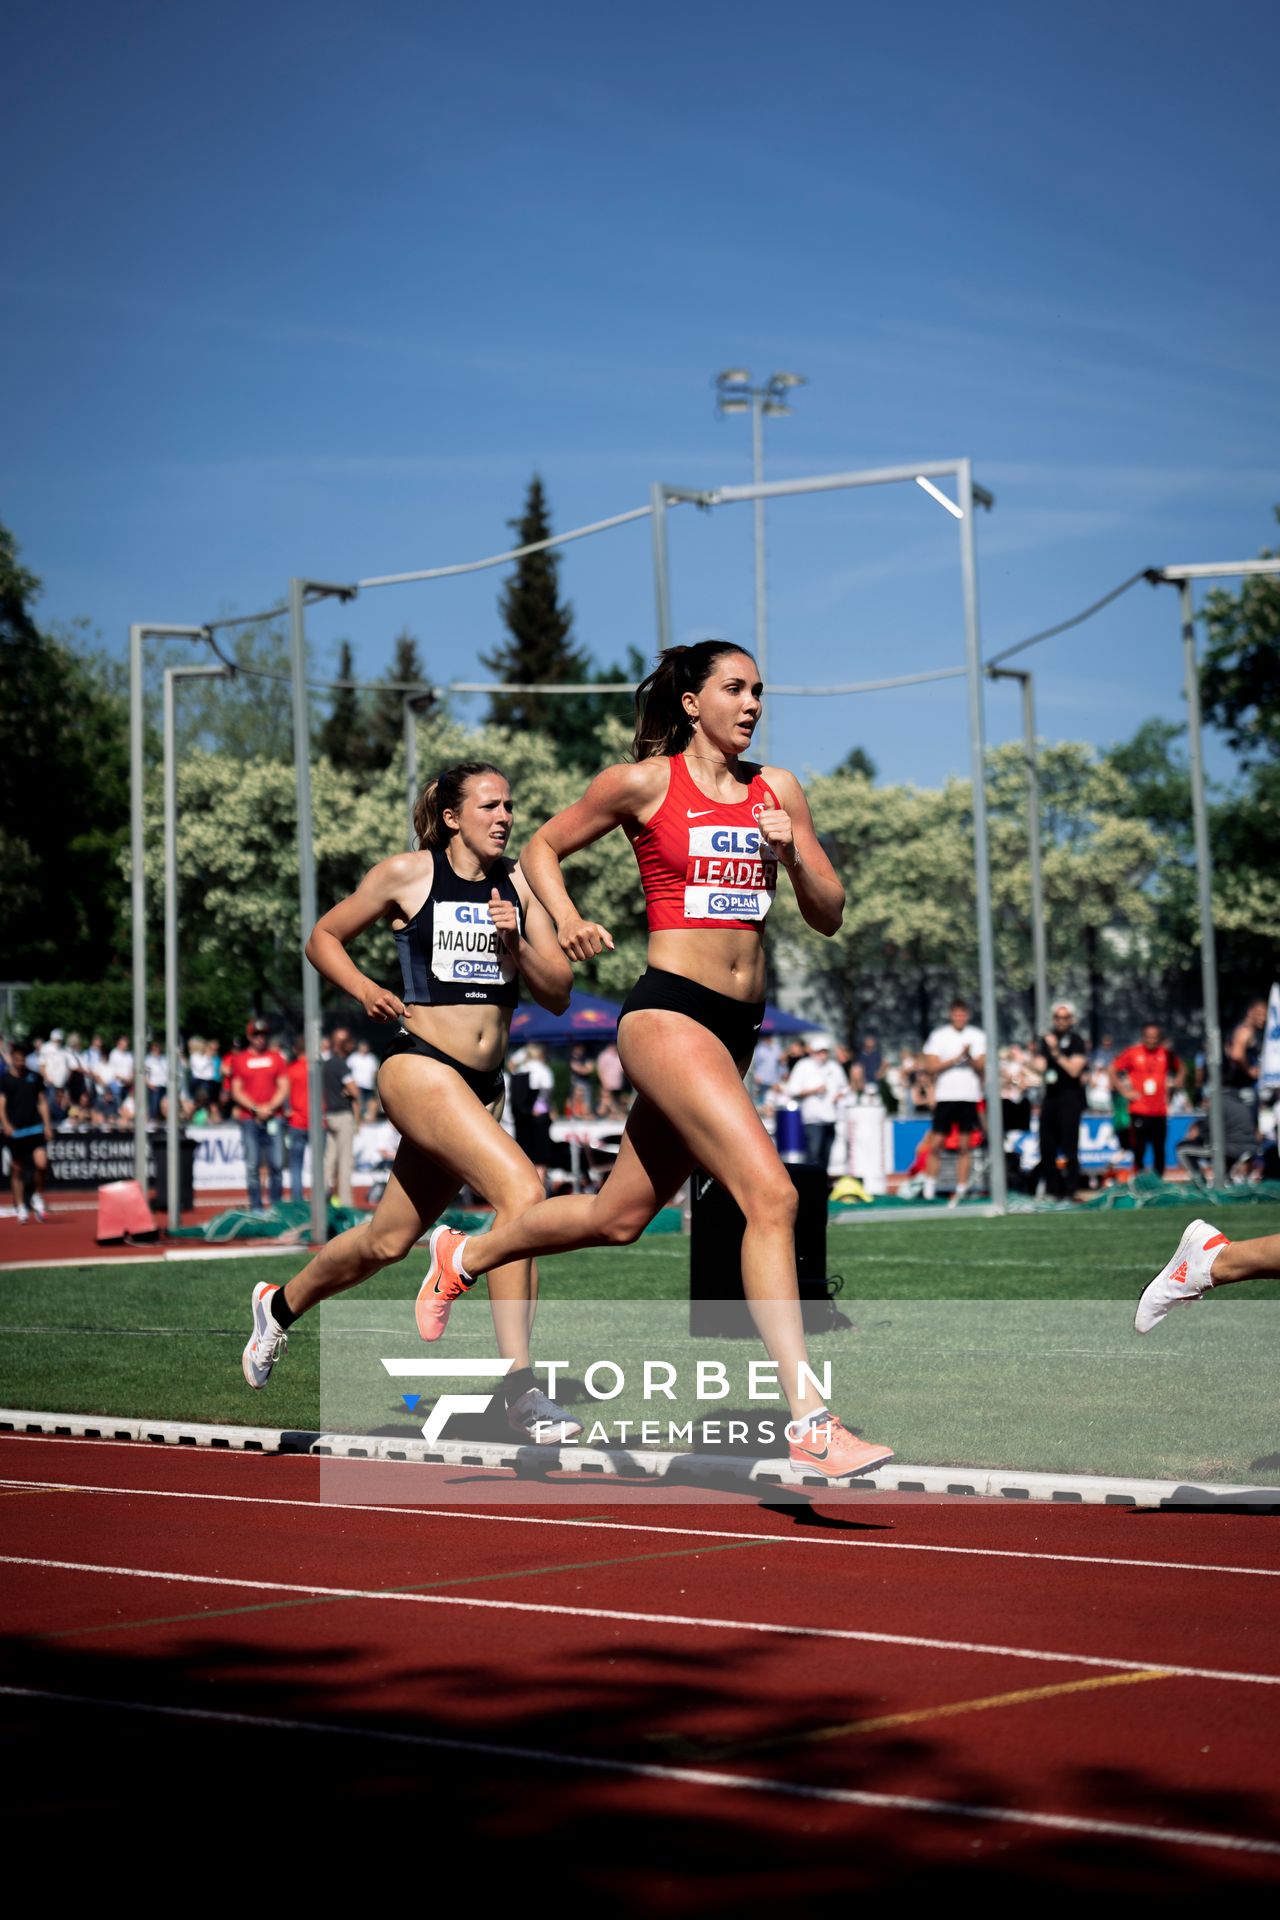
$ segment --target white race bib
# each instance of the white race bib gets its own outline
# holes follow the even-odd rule
[[[713,826],[690,828],[684,904],[685,919],[762,921],[770,908],[777,883],[777,862],[766,845],[763,851],[758,827]]]
[[[516,973],[515,964],[493,923],[488,905],[482,902],[438,901],[434,903],[431,972],[435,979],[452,984],[475,982],[494,985],[509,983]]]

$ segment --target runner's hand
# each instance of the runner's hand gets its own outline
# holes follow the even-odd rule
[[[794,846],[793,826],[789,814],[781,808],[764,808],[758,817],[758,825],[762,839],[767,841],[776,858],[784,858],[786,851]]]
[[[559,942],[562,950],[570,959],[580,961],[594,957],[606,950],[613,951],[615,943],[611,935],[603,925],[583,920],[580,916],[572,915],[557,930]]]
[[[405,1011],[404,1003],[390,990],[368,980],[358,998],[367,1016],[377,1021],[386,1022],[402,1017]]]
[[[517,952],[519,944],[519,924],[516,904],[502,897],[495,886],[490,893],[489,912],[495,928],[501,936],[509,952]]]

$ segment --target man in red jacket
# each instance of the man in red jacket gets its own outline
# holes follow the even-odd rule
[[[288,1066],[282,1054],[268,1044],[268,1023],[255,1016],[247,1024],[247,1046],[224,1062],[224,1078],[229,1082],[234,1105],[234,1118],[242,1125],[249,1210],[263,1211],[261,1172],[266,1167],[271,1206],[278,1206],[282,1201],[284,1144],[282,1111],[289,1098]]]
[[[1143,1169],[1147,1145],[1151,1146],[1154,1172],[1164,1178],[1169,1085],[1181,1090],[1185,1081],[1185,1066],[1165,1041],[1159,1023],[1147,1022],[1142,1029],[1142,1041],[1125,1049],[1111,1064],[1110,1077],[1112,1089],[1127,1100],[1131,1117],[1135,1174]]]

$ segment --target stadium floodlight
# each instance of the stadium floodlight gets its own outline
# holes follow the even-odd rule
[[[754,386],[748,368],[730,368],[715,377],[718,414],[752,413],[753,482],[757,489],[763,486],[763,418],[788,416],[792,410],[787,402],[788,393],[806,383],[805,377],[791,371],[773,372],[762,386]],[[755,657],[762,680],[767,684],[768,649],[765,553],[764,495],[757,494],[754,505],[755,642]],[[755,735],[755,747],[762,760],[767,757],[768,725],[766,708],[762,713]]]

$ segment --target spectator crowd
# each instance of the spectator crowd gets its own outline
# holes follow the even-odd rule
[[[1087,1114],[1110,1117],[1122,1157],[1165,1178],[1169,1117],[1197,1112],[1208,1096],[1205,1059],[1181,1057],[1155,1020],[1123,1047],[1108,1033],[1092,1048],[1078,1030],[1076,1009],[1066,1000],[1055,1003],[1048,1031],[999,1049],[1000,1094],[1010,1190],[1072,1199],[1085,1188],[1079,1160],[1080,1121]],[[783,1107],[799,1109],[806,1159],[827,1168],[841,1118],[861,1106],[928,1124],[908,1185],[925,1200],[935,1198],[944,1153],[953,1167],[952,1200],[963,1198],[984,1139],[986,1040],[961,998],[919,1047],[886,1050],[871,1031],[852,1049],[818,1030],[795,1038],[762,1037],[750,1063],[747,1085],[767,1122]],[[280,1202],[287,1170],[291,1197],[299,1197],[309,1121],[307,1064],[300,1042],[274,1037],[266,1019],[248,1020],[244,1046],[226,1052],[217,1038],[191,1035],[178,1053],[178,1117],[187,1128],[236,1122],[242,1130],[251,1205]],[[25,1134],[58,1130],[133,1128],[140,1100],[150,1125],[167,1120],[171,1095],[168,1055],[156,1038],[138,1063],[128,1036],[81,1035],[56,1029],[26,1045],[0,1037],[0,1127],[13,1167]],[[599,1046],[575,1041],[554,1070],[547,1048],[532,1043],[516,1048],[508,1061],[508,1112],[516,1138],[543,1174],[559,1159],[551,1138],[551,1120],[619,1128],[633,1098],[614,1039]],[[1223,1048],[1222,1091],[1229,1178],[1278,1177],[1275,1094],[1258,1090],[1267,1001],[1259,995],[1245,1011]],[[356,1129],[382,1119],[376,1083],[379,1058],[368,1042],[339,1025],[321,1044],[326,1186],[350,1207]],[[1183,1173],[1203,1182],[1210,1163],[1207,1117],[1199,1116],[1181,1141],[1176,1156]],[[1020,1150],[1035,1123],[1039,1158],[1028,1168]]]

